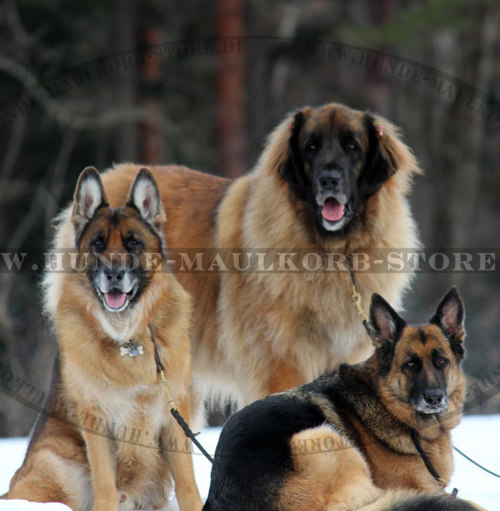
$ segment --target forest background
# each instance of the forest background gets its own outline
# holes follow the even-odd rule
[[[235,177],[251,169],[273,127],[295,108],[335,101],[382,114],[401,127],[406,141],[414,150],[426,173],[417,179],[411,200],[427,254],[461,252],[473,256],[473,271],[437,271],[428,268],[418,274],[405,300],[406,318],[421,322],[427,320],[440,297],[454,283],[460,288],[467,310],[468,356],[465,366],[476,400],[473,413],[500,413],[500,278],[499,274],[500,166],[500,5],[492,0],[333,0],[209,0],[144,0],[72,0],[3,0],[0,4],[0,248],[1,254],[27,254],[39,270],[10,271],[4,255],[0,267],[0,436],[27,435],[37,411],[28,405],[47,388],[55,346],[54,336],[41,312],[40,267],[53,231],[52,219],[71,198],[79,172],[90,164],[102,170],[116,162],[181,163],[206,172]]]

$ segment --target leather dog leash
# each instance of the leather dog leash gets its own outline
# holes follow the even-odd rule
[[[202,445],[196,438],[197,434],[192,431],[189,426],[176,407],[172,397],[171,389],[165,375],[165,368],[161,360],[157,344],[151,326],[148,325],[151,335],[151,340],[154,347],[154,355],[157,373],[160,376],[161,384],[167,395],[168,406],[172,415],[183,431],[186,437],[190,439],[198,448],[205,457],[213,464],[214,461],[211,455],[206,451]]]

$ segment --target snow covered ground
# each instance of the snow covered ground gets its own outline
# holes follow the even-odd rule
[[[465,417],[460,425],[454,430],[453,435],[454,444],[461,450],[474,459],[496,473],[500,473],[500,415],[494,416],[471,416]],[[474,501],[489,511],[500,511],[500,479],[486,473],[476,467],[455,452],[455,472],[449,488],[458,487],[460,497]],[[8,489],[9,480],[22,462],[27,444],[27,438],[15,438],[13,439],[0,439],[0,495]],[[60,504],[35,504],[24,501],[0,501],[0,511],[69,511],[67,507]],[[199,452],[194,458],[197,483],[203,497],[207,496],[210,480],[210,464]],[[200,434],[199,439],[209,452],[214,452],[220,430],[214,428],[206,430]],[[174,511],[178,509],[173,499],[165,510]]]

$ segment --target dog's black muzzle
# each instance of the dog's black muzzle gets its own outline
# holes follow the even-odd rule
[[[323,169],[318,173],[317,178],[317,188],[318,194],[326,196],[332,196],[340,192],[344,193],[344,179],[343,172],[337,169]]]
[[[430,387],[419,393],[413,401],[413,405],[417,411],[417,412],[425,414],[436,414],[443,413],[448,408],[448,397],[446,392],[443,388]]]

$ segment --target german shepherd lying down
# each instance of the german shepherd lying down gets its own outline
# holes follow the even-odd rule
[[[8,498],[45,502],[53,501],[65,503],[76,511],[111,511],[121,509],[162,508],[166,503],[174,480],[177,499],[182,511],[200,510],[203,505],[194,480],[192,459],[182,431],[170,414],[166,394],[160,385],[155,362],[153,335],[177,406],[182,415],[189,421],[191,372],[190,359],[190,298],[171,273],[156,270],[147,260],[147,254],[154,254],[163,260],[166,256],[162,230],[165,214],[155,181],[147,169],[139,170],[123,206],[110,209],[100,177],[95,169],[88,168],[81,175],[76,189],[72,217],[77,249],[78,267],[85,270],[61,273],[61,298],[54,318],[60,355],[56,359],[52,386],[46,409],[36,424],[24,462],[11,481]]]
[[[209,494],[204,510],[230,511],[289,511],[378,510],[468,510],[473,508],[463,501],[443,496],[415,496],[415,491],[437,495],[441,487],[426,467],[413,439],[415,434],[445,486],[449,481],[453,468],[450,430],[459,423],[464,397],[464,378],[460,365],[464,352],[463,305],[457,290],[453,287],[443,299],[429,324],[421,327],[408,326],[380,295],[372,295],[371,319],[376,331],[376,351],[368,360],[356,365],[342,364],[338,371],[323,376],[313,382],[255,402],[233,416],[223,429],[216,451]]]

